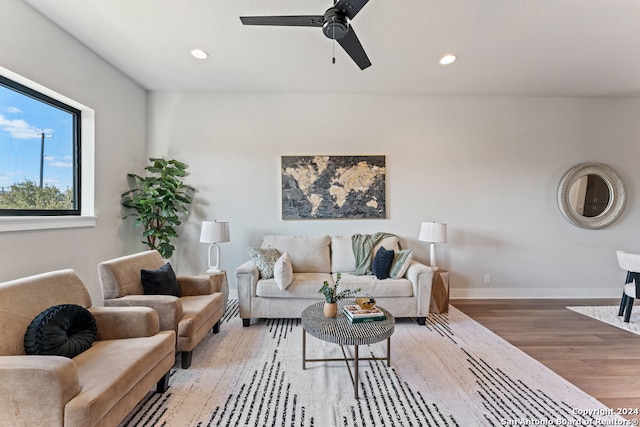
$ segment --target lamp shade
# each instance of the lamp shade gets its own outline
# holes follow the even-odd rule
[[[222,243],[230,241],[230,236],[229,225],[228,221],[219,221],[203,221],[202,224],[200,239],[200,242],[205,243]]]
[[[438,243],[443,243],[447,242],[447,225],[443,223],[429,222],[422,222],[418,238],[418,240],[427,242]]]

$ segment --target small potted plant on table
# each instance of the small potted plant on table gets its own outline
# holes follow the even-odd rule
[[[323,310],[325,317],[332,318],[336,317],[338,309],[337,302],[350,297],[361,290],[360,288],[354,290],[346,289],[339,292],[337,291],[341,278],[341,274],[337,272],[335,284],[332,286],[326,281],[324,281],[322,286],[318,292],[323,294],[325,298],[325,302]]]

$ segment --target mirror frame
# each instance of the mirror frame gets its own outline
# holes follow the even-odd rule
[[[625,189],[621,180],[614,170],[607,165],[600,163],[583,163],[575,166],[568,171],[563,177],[560,182],[557,195],[558,205],[563,216],[570,222],[579,227],[590,229],[598,229],[603,228],[611,224],[619,218],[625,205],[626,197]],[[603,212],[599,215],[595,217],[585,217],[577,213],[570,203],[569,194],[571,187],[579,178],[591,174],[597,175],[603,179],[609,188],[610,194],[609,203]]]

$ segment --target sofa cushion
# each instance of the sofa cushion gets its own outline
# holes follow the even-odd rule
[[[172,268],[170,263],[167,263],[158,269],[152,270],[140,269],[140,277],[145,295],[169,295],[179,297],[181,296],[179,285],[174,271]]]
[[[382,280],[377,279],[374,275],[364,275],[342,274],[340,282],[340,289],[353,289],[362,288],[358,295],[369,295],[375,298],[392,297],[413,297],[413,284],[407,279],[392,279],[390,278]]]
[[[274,266],[274,278],[281,290],[286,289],[291,283],[293,279],[293,271],[290,258],[288,252],[284,252],[276,262]]]
[[[178,328],[177,333],[178,337],[190,337],[195,335],[196,331],[200,328],[219,310],[224,308],[225,302],[222,293],[209,294],[192,296],[185,296],[180,299],[183,309],[183,316],[178,322]]]
[[[276,249],[281,253],[288,252],[290,257],[294,273],[329,273],[331,268],[330,239],[329,235],[311,236],[268,235],[263,237],[262,248],[272,247]]]
[[[389,274],[394,258],[395,251],[391,250],[388,250],[383,247],[381,247],[377,252],[374,258],[371,269],[374,275],[380,280],[388,278]]]
[[[393,250],[395,251],[400,250],[399,243],[399,238],[396,236],[391,236],[383,239],[376,245],[374,246],[372,254],[372,259],[378,251],[382,246],[388,250]]]
[[[165,331],[149,337],[96,341],[91,349],[79,355],[73,360],[77,367],[81,392],[68,402],[65,408],[65,425],[94,425],[99,420],[103,420],[102,425],[110,425],[102,419],[115,407],[123,403],[123,398],[128,399],[133,398],[126,393],[135,388],[151,372],[169,355],[173,356],[175,352],[175,337],[173,332]],[[111,425],[117,425],[114,421]]]
[[[393,260],[391,267],[389,276],[394,279],[403,278],[412,260],[412,250],[402,250],[395,252]]]
[[[273,278],[273,268],[280,255],[277,249],[273,247],[267,246],[268,247],[256,248],[251,247],[247,249],[253,261],[260,273],[261,279],[268,279]]]
[[[262,280],[257,281],[256,294],[258,297],[291,298],[318,298],[318,302],[322,300],[323,296],[318,292],[325,280],[332,284],[334,283],[332,276],[328,273],[294,273],[292,282],[285,290],[281,290],[274,279]]]
[[[355,260],[351,236],[333,236],[331,239],[331,272],[335,273],[338,272],[348,272],[350,273],[355,271]]]
[[[62,304],[48,308],[36,316],[27,329],[24,339],[25,353],[33,355],[57,355],[72,358],[90,348],[95,339],[97,328],[95,318],[86,308],[73,304]]]

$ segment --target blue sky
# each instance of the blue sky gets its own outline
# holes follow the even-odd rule
[[[39,183],[41,133],[45,132],[43,179],[45,185],[55,186],[63,190],[73,185],[73,117],[70,113],[26,96],[0,85],[0,187],[7,189],[11,185],[28,179]]]

